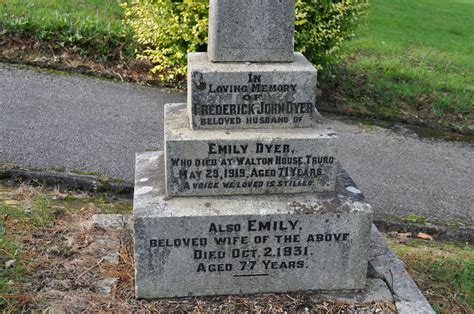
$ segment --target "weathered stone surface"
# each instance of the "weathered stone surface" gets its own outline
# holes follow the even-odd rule
[[[399,313],[425,313],[430,314],[435,312],[406,270],[403,264],[388,247],[385,243],[382,236],[374,225],[371,232],[372,239],[369,258],[371,265],[380,278],[383,278],[390,286],[391,291],[395,294],[395,303]]]
[[[192,128],[197,129],[275,128],[312,127],[317,125],[319,114],[315,106],[316,96],[317,72],[314,68],[302,54],[295,52],[295,61],[291,63],[212,63],[207,60],[205,53],[189,53],[188,58],[188,110]]]
[[[110,278],[105,278],[97,281],[95,282],[95,286],[99,294],[104,294],[106,295],[111,293],[114,287],[117,283],[119,279],[120,278],[114,277],[108,277]]]
[[[411,301],[409,302],[405,301],[401,301],[394,303],[396,304],[396,308],[399,314],[434,314],[436,313],[429,303],[425,300],[421,301]]]
[[[279,195],[171,198],[166,196],[164,180],[164,154],[158,151],[137,155],[134,206],[134,235],[136,282],[136,297],[141,298],[152,298],[203,295],[242,294],[265,292],[280,292],[310,290],[361,289],[365,287],[367,268],[367,253],[369,242],[372,214],[371,206],[363,201],[358,193],[349,192],[353,184],[344,172],[339,172],[336,192],[323,195],[311,194]]]
[[[120,248],[120,241],[117,239],[111,239],[107,236],[98,236],[95,240],[89,247],[90,250],[102,256],[103,260],[104,261],[112,264],[119,265],[120,256],[119,252]],[[103,216],[107,216],[107,214],[103,214]],[[120,227],[121,229],[124,227]]]
[[[331,130],[325,129],[233,130],[204,130],[194,131],[189,128],[184,104],[168,104],[165,109],[165,139],[167,192],[169,196],[189,196],[290,193],[334,191],[336,171],[336,154],[337,138]]]
[[[365,289],[356,291],[351,290],[347,291],[336,291],[326,292],[324,295],[330,300],[334,300],[346,302],[363,303],[370,303],[380,301],[393,301],[393,297],[390,290],[386,284],[382,279],[376,278],[371,278],[368,276]]]
[[[113,214],[97,214],[92,217],[91,222],[92,222],[92,226],[106,230],[114,230],[121,229],[123,228],[125,224],[124,220],[123,215]]]
[[[241,61],[262,62],[291,62],[293,57],[293,40],[295,5],[295,0],[211,0],[209,11],[209,39],[208,44],[209,60],[216,62]]]

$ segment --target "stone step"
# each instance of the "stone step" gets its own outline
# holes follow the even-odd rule
[[[344,171],[338,171],[336,192],[322,195],[313,193],[290,195],[263,195],[204,197],[168,197],[165,192],[164,152],[148,152],[137,155],[134,206],[134,234],[136,281],[136,297],[141,298],[154,298],[297,291],[320,290],[365,289],[368,263],[367,259],[372,219],[372,208],[354,188],[353,183]]]
[[[288,63],[213,63],[209,62],[205,53],[189,53],[188,58],[188,108],[192,129],[232,129],[255,128],[279,128],[312,127],[318,125],[319,114],[315,106],[316,96],[317,72],[307,59],[300,53],[294,53],[294,62]]]
[[[188,123],[185,104],[168,104],[165,108],[166,187],[169,196],[200,196],[223,195],[262,194],[315,192],[328,192],[335,190],[337,137],[332,130],[321,128],[278,129],[234,130],[190,130]]]

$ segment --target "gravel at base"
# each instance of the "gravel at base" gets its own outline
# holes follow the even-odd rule
[[[12,163],[24,166],[47,169],[60,168],[79,171],[94,172],[133,181],[134,157],[136,152],[163,149],[163,105],[172,102],[184,102],[186,97],[184,93],[126,83],[108,81],[72,75],[59,75],[33,69],[0,63],[0,163]],[[339,150],[341,162],[366,196],[378,215],[406,216],[410,214],[436,220],[472,225],[474,218],[474,190],[471,185],[474,172],[474,150],[472,144],[440,141],[422,140],[377,127],[367,128],[329,117],[333,126],[340,138]]]

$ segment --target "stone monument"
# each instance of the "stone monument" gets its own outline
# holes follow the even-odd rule
[[[364,289],[366,281],[368,249],[372,219],[372,209],[360,196],[360,192],[337,162],[337,135],[320,121],[316,106],[316,71],[302,54],[293,53],[294,0],[211,0],[209,18],[209,44],[207,53],[189,53],[188,58],[188,104],[168,104],[165,109],[165,152],[149,152],[137,155],[133,221],[137,298],[153,298],[314,290]]]

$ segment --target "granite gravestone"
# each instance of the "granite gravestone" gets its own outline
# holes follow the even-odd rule
[[[293,62],[293,40],[295,0],[289,0],[211,0],[209,10],[209,33],[208,52],[209,60],[215,62]]]
[[[372,207],[358,197],[358,192],[338,167],[336,151],[337,136],[320,121],[315,106],[316,71],[301,54],[294,54],[291,42],[294,22],[294,1],[245,0],[211,0],[209,52],[188,55],[188,104],[169,104],[165,110],[165,152],[151,152],[137,155],[134,206],[134,237],[136,292],[137,298],[149,298],[310,290],[362,289],[365,285],[367,266],[367,253],[372,217]],[[239,40],[229,38],[230,34],[239,34]],[[256,44],[250,50],[244,41]],[[214,61],[238,61],[231,63],[218,63]],[[291,58],[286,54],[291,48]]]

